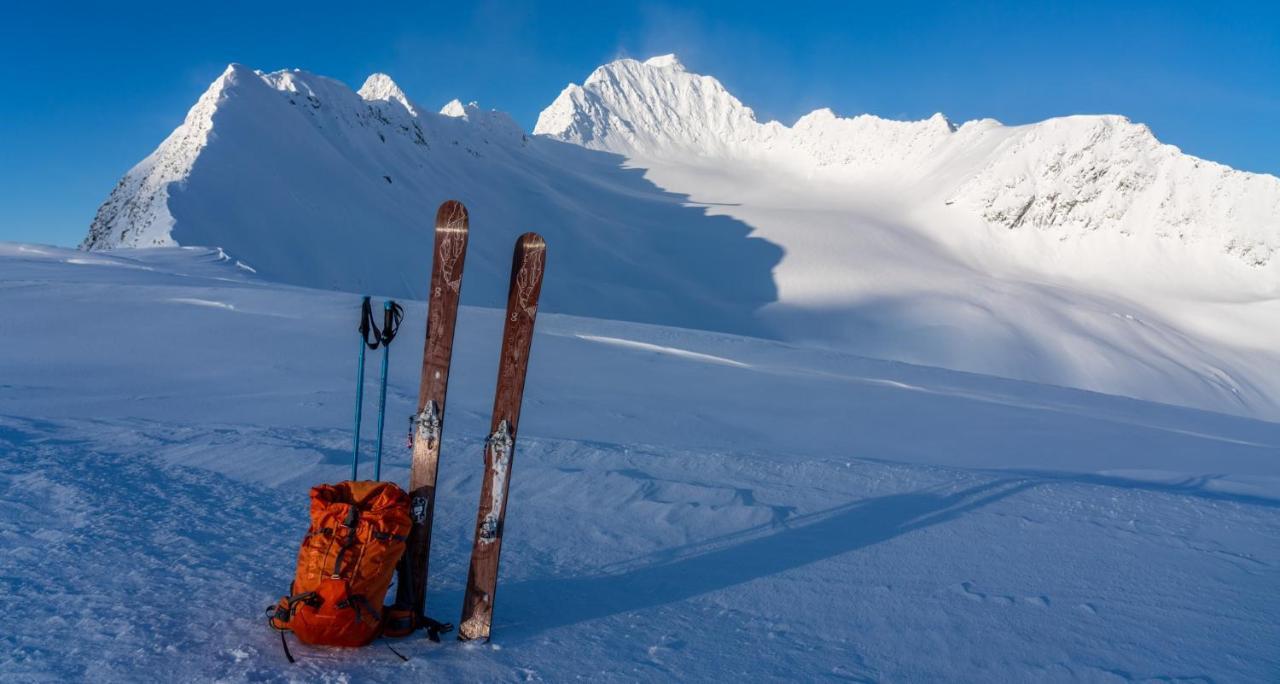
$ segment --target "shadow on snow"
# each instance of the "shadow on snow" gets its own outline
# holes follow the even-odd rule
[[[500,614],[538,616],[535,621],[500,624],[504,639],[524,639],[546,630],[681,601],[815,563],[890,540],[913,531],[946,522],[1037,485],[1033,480],[997,480],[953,493],[929,490],[871,498],[797,517],[768,533],[767,526],[728,535],[697,544],[663,551],[642,566],[607,575],[528,581],[502,586]]]

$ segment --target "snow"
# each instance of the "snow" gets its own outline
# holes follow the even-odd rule
[[[0,612],[9,617],[0,667],[9,680],[51,679],[248,681],[417,679],[566,681],[1029,680],[1270,680],[1279,669],[1280,424],[1064,388],[900,363],[751,337],[549,313],[540,314],[516,455],[492,645],[434,643],[420,637],[395,642],[407,664],[380,647],[343,651],[293,645],[299,664],[287,665],[261,611],[286,589],[306,517],[306,488],[346,477],[358,295],[277,284],[245,271],[216,250],[167,248],[94,253],[94,265],[71,264],[77,253],[46,246],[0,244],[0,304],[20,326],[0,340],[0,545]],[[502,320],[497,309],[462,307],[441,466],[428,612],[456,620],[470,551]],[[407,300],[402,338],[391,348],[388,445],[415,403],[425,303]],[[392,447],[383,474],[402,484],[407,480],[408,450]],[[556,244],[551,241],[548,285],[558,276]]]
[[[439,113],[442,115],[454,118],[465,118],[467,115],[466,110],[460,101],[456,99],[453,99],[442,108]]]
[[[313,73],[228,67],[162,145],[127,174],[99,210],[81,251],[0,243],[0,301],[12,326],[0,343],[0,610],[8,617],[0,665],[6,679],[168,680],[267,681],[304,680],[881,681],[1271,681],[1280,666],[1280,283],[1280,180],[1189,157],[1122,116],[1070,116],[1027,125],[846,116],[821,108],[790,125],[762,121],[718,81],[667,56],[607,63],[556,97],[529,136],[507,114],[454,100],[432,114],[381,73],[358,89]],[[311,485],[346,478],[359,292],[403,300],[405,331],[424,330],[431,215],[450,197],[468,204],[472,227],[441,462],[428,613],[456,621],[475,523],[513,237],[530,228],[546,236],[550,255],[511,481],[493,644],[399,640],[407,664],[385,651],[296,648],[300,663],[288,666],[261,612],[287,589]],[[388,445],[416,403],[420,347],[406,331],[391,352]],[[391,447],[382,473],[404,485],[410,453]]]
[[[364,100],[370,102],[395,102],[404,108],[410,115],[418,116],[418,109],[401,89],[387,74],[376,73],[369,76],[357,93]]]
[[[443,199],[460,199],[470,206],[474,228],[468,264],[477,281],[463,291],[464,304],[500,307],[512,235],[536,228],[558,247],[547,311],[765,337],[794,344],[1273,419],[1280,413],[1280,258],[1280,180],[1196,159],[1158,141],[1146,127],[1118,116],[1070,116],[1018,127],[983,119],[956,125],[941,114],[915,122],[814,111],[790,125],[761,121],[715,78],[688,71],[674,55],[606,63],[552,101],[530,137],[504,113],[453,100],[437,114],[422,110],[385,74],[373,74],[357,93],[337,81],[296,69],[262,74],[234,64],[202,96],[178,130],[124,178],[99,211],[83,246],[91,250],[172,245],[217,246],[263,278],[302,286],[403,297],[424,297],[427,280],[419,256],[429,245],[428,220]]]

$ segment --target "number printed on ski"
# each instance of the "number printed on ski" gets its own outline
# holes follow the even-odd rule
[[[459,640],[489,639],[490,634],[511,471],[523,391],[545,263],[545,243],[539,235],[533,232],[522,235],[516,242],[491,427],[485,450],[485,470],[477,515],[476,530],[459,630]]]
[[[435,496],[446,396],[465,254],[468,240],[468,212],[460,202],[449,200],[440,205],[436,218],[428,313],[417,414],[411,419],[412,460],[410,478],[410,490],[412,526],[399,570],[396,603],[411,608],[419,624],[429,625],[433,639],[438,624],[425,618],[425,600]]]

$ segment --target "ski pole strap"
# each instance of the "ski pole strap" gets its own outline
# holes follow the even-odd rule
[[[375,334],[379,336],[379,340],[384,346],[388,346],[397,334],[404,315],[402,306],[392,300],[389,300],[384,303],[384,324],[380,334],[374,329]]]
[[[374,320],[370,297],[363,297],[361,320],[358,330],[369,349],[374,350],[378,348],[382,337],[382,333],[378,328]]]

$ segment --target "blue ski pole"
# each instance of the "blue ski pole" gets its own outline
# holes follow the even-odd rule
[[[374,481],[380,480],[380,474],[384,427],[389,354],[389,347],[397,332],[400,323],[403,317],[403,308],[393,301],[389,300],[384,303],[384,323],[379,340],[383,346],[383,354],[381,363],[380,386],[376,448],[375,473]]]

